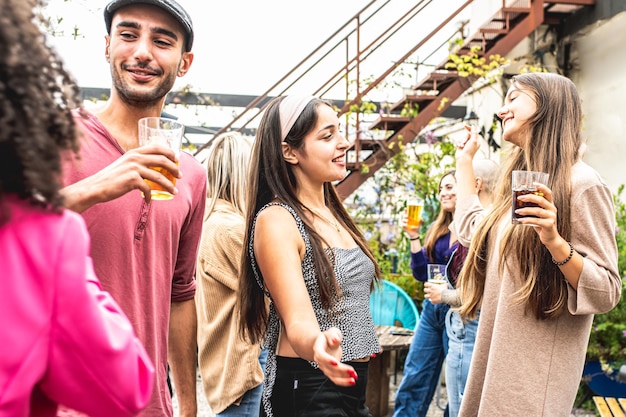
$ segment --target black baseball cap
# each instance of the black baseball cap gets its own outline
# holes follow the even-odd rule
[[[192,47],[194,35],[192,22],[191,18],[184,8],[175,1],[173,0],[113,0],[104,8],[104,14],[106,29],[109,34],[111,30],[111,24],[114,13],[119,9],[125,6],[136,4],[149,4],[159,7],[167,12],[175,18],[180,23],[184,30],[186,36],[185,49],[188,53]]]

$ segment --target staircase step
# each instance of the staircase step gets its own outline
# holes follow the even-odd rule
[[[504,13],[528,13],[530,12],[530,8],[528,7],[506,7],[502,9],[503,14]]]
[[[411,108],[415,104],[419,105],[419,108],[425,107],[423,105],[433,101],[437,98],[437,95],[421,94],[415,93],[417,94],[408,94],[401,100],[393,104],[390,109],[393,112],[401,111],[407,103]]]
[[[508,30],[506,29],[488,28],[479,29],[481,33],[487,33],[504,34],[508,33]]]
[[[374,121],[369,127],[369,130],[375,130],[396,131],[400,129],[410,122],[411,118],[407,116],[400,116],[391,115],[387,116],[381,116]]]
[[[425,77],[422,81],[411,88],[412,90],[435,91],[439,91],[459,77],[458,72],[456,71],[440,70],[436,70]]]
[[[545,2],[549,4],[557,4],[576,5],[594,5],[596,4],[596,0],[546,0]]]
[[[386,141],[383,139],[359,139],[358,142],[359,149],[367,151],[374,150],[380,147],[385,145]],[[352,145],[354,146],[349,149],[351,151],[355,149],[356,147],[356,142]]]
[[[349,172],[351,171],[355,171],[360,169],[360,162],[346,162],[346,168]]]

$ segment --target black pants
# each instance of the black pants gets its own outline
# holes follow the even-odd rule
[[[276,379],[270,400],[275,417],[372,417],[365,403],[368,372],[368,362],[350,362],[359,376],[355,386],[345,387],[338,386],[331,382],[319,369],[314,369],[306,360],[278,356],[277,361],[277,370]]]

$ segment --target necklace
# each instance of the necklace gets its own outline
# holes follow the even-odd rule
[[[336,219],[333,217],[333,221],[331,221],[328,217],[324,216],[318,211],[314,209],[311,209],[307,207],[307,209],[314,213],[314,214],[327,223],[335,228],[338,233],[340,232],[340,228],[338,223]]]

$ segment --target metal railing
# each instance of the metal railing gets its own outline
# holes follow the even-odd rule
[[[398,67],[409,63],[424,67],[429,65],[428,59],[435,59],[439,56],[447,56],[449,42],[455,36],[459,36],[462,31],[452,21],[474,0],[446,0],[446,7],[441,7],[442,2],[433,0],[418,0],[409,4],[398,0],[372,0],[280,78],[262,94],[255,98],[237,115],[217,132],[213,137],[230,130],[240,130],[249,126],[264,110],[272,97],[288,94],[304,84],[319,86],[305,91],[319,97],[328,98],[332,95],[341,96],[344,105],[339,111],[339,115],[348,114],[352,108],[361,104],[372,91],[392,79]],[[362,131],[359,112],[354,112],[352,120],[345,122],[350,124],[353,137],[347,138],[352,141],[356,140]],[[211,144],[211,138],[197,149],[196,154]],[[364,81],[370,76],[380,74],[375,79]],[[415,57],[416,53],[427,58],[420,60]]]

